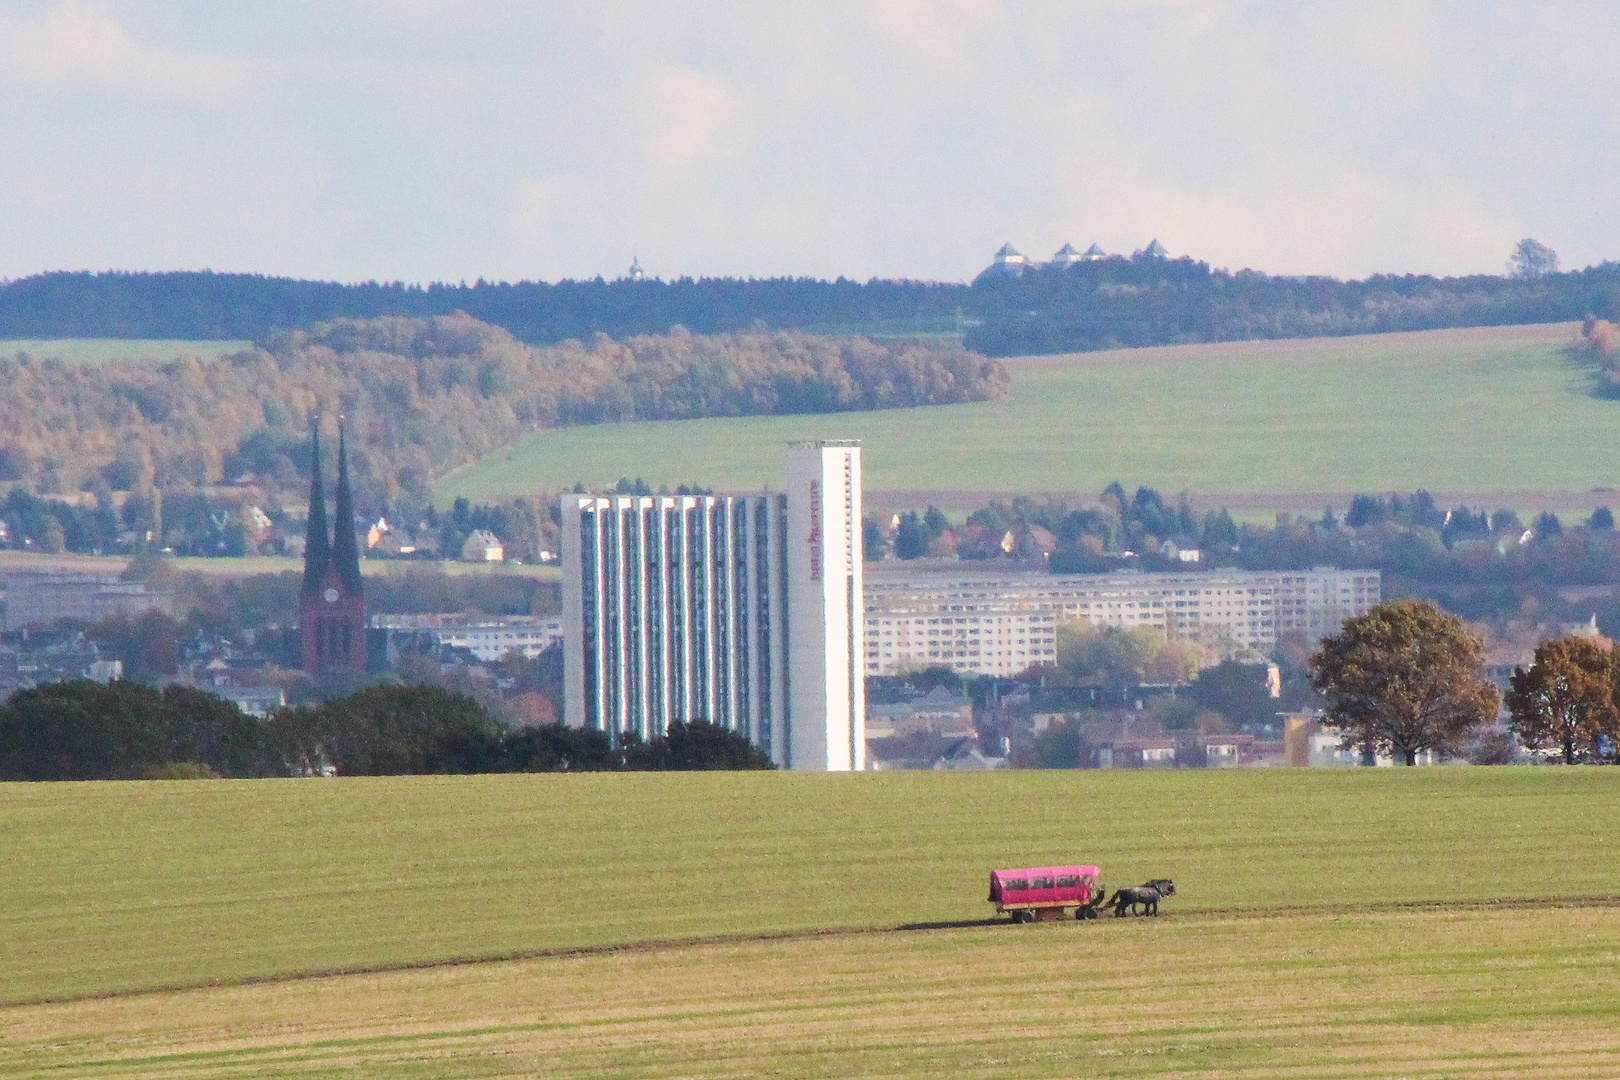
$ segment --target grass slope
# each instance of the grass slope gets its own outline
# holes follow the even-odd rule
[[[1594,1078],[1620,1076],[1620,999],[1613,909],[1562,912],[1406,913],[1256,920],[1200,916],[754,943],[319,980],[1,1011],[0,1070],[13,1077],[793,1077],[1277,1077]]]
[[[1620,788],[1620,770],[1520,769],[1407,771],[806,775],[800,774],[537,775],[376,779],[0,785],[0,833],[11,872],[0,878],[0,1003],[293,973],[656,939],[983,918],[987,868],[1073,860],[1099,862],[1113,886],[1170,875],[1182,890],[1176,911],[1468,900],[1554,895],[1620,895],[1620,867],[1589,854],[1602,848]]]
[[[876,412],[619,424],[542,432],[440,481],[435,490],[441,504],[463,494],[477,501],[639,476],[656,486],[694,482],[721,490],[750,490],[781,485],[780,444],[798,438],[859,438],[865,447],[866,487],[881,491],[1097,491],[1114,479],[1173,492],[1379,491],[1417,488],[1488,491],[1582,490],[1620,484],[1610,450],[1620,436],[1620,403],[1590,397],[1588,373],[1577,370],[1561,351],[1574,332],[1568,324],[1163,348],[1012,360],[1013,390],[1006,401]]]
[[[1521,768],[1310,772],[529,776],[191,783],[0,785],[0,834],[10,871],[0,879],[0,1003],[0,1073],[10,1076],[982,1076],[1609,1077],[1620,1073],[1620,919],[1600,897],[1620,894],[1620,869],[1604,857],[1620,770]],[[985,868],[1071,859],[1099,860],[1114,885],[1170,873],[1181,888],[1161,919],[981,926]],[[769,940],[744,937],[657,948],[230,986],[253,976],[555,947],[833,926],[882,926],[873,932]],[[189,989],[25,1006],[24,999],[113,993],[168,984]],[[924,920],[963,921],[958,927],[893,929]]]
[[[177,358],[194,356],[209,359],[224,353],[233,353],[249,348],[252,343],[244,340],[184,340],[71,338],[67,339],[0,339],[0,356],[12,357],[19,353],[25,353],[37,359],[57,359],[69,364],[98,364],[118,360],[150,360],[154,362],[167,362]]]

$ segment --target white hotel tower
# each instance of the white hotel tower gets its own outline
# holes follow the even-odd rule
[[[564,625],[566,720],[569,725],[654,738],[675,721],[703,719],[744,734],[783,767],[824,772],[865,768],[861,461],[856,442],[823,441],[788,445],[786,493],[745,496],[565,496],[563,502]]]

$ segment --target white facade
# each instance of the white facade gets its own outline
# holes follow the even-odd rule
[[[1056,616],[1052,611],[1008,607],[968,612],[929,611],[874,607],[866,612],[866,645],[865,670],[867,674],[894,674],[903,670],[942,666],[963,672],[1009,676],[1019,674],[1035,663],[1056,663]]]
[[[864,668],[862,657],[864,600],[860,446],[852,442],[791,443],[788,449],[788,580],[791,700],[793,719],[792,759],[794,768],[837,771],[865,768]]]
[[[524,657],[532,659],[563,637],[563,620],[559,617],[500,617],[472,620],[462,615],[433,614],[429,615],[380,615],[371,617],[371,626],[378,628],[414,632],[432,641],[435,645],[467,648],[478,660],[487,662],[500,660],[516,649]]]
[[[861,677],[860,458],[855,443],[795,444],[788,449],[789,493],[751,496],[565,496],[562,529],[566,720],[570,725],[654,739],[673,722],[702,719],[744,734],[783,767],[818,770],[861,768],[864,763],[864,681]]]
[[[1264,572],[1218,571],[1184,573],[1058,574],[952,568],[948,570],[885,567],[871,573],[866,591],[865,673],[892,674],[906,669],[942,665],[964,673],[1013,675],[1034,663],[1055,661],[1055,625],[1065,619],[1085,620],[1095,626],[1142,627],[1186,635],[1216,632],[1263,653],[1275,646],[1279,633],[1302,632],[1312,642],[1336,630],[1345,617],[1363,614],[1381,600],[1381,576],[1377,570]]]

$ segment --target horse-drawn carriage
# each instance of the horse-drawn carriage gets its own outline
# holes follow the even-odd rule
[[[1168,879],[1155,879],[1140,886],[1120,889],[1110,898],[1100,881],[1100,868],[1092,864],[1044,868],[993,870],[990,875],[989,902],[996,903],[998,912],[1011,915],[1014,922],[1048,921],[1065,918],[1068,909],[1074,908],[1073,918],[1081,920],[1097,919],[1100,907],[1113,905],[1116,918],[1143,907],[1143,914],[1158,915],[1157,904],[1160,899],[1175,893],[1174,883]]]

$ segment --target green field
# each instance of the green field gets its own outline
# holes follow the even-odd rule
[[[1268,1076],[1620,1076],[1620,869],[1605,855],[1620,797],[1620,770],[1547,768],[1145,773],[567,775],[119,784],[0,785],[0,1074],[112,1076]],[[1114,886],[1167,874],[1179,885],[1162,918],[1017,926],[983,923],[986,868],[1096,860]]]
[[[188,340],[69,338],[65,339],[0,339],[0,357],[11,358],[22,352],[36,359],[57,359],[74,364],[96,364],[121,360],[145,360],[165,362],[181,357],[193,356],[211,359],[223,353],[232,353],[249,348],[252,343],[244,340]]]
[[[1573,491],[1620,486],[1620,469],[1610,452],[1620,438],[1620,403],[1590,396],[1589,374],[1577,369],[1562,351],[1574,331],[1562,325],[1158,348],[1010,361],[1013,393],[1002,402],[843,414],[633,423],[555,430],[530,437],[440,481],[434,492],[441,505],[462,494],[477,501],[642,476],[655,487],[693,482],[720,490],[755,490],[782,484],[780,444],[796,438],[857,438],[863,441],[866,486],[869,490],[920,492],[1097,492],[1114,479],[1171,493],[1318,492],[1411,490],[1512,492]]]

